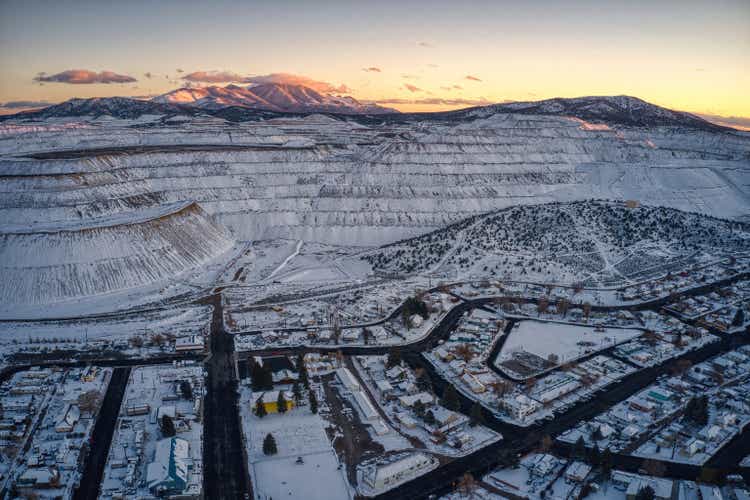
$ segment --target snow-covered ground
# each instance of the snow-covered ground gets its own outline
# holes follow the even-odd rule
[[[595,328],[554,322],[543,322],[530,320],[517,323],[508,335],[502,348],[494,362],[500,369],[508,369],[502,362],[514,358],[514,354],[523,352],[532,354],[544,360],[550,361],[551,367],[571,362],[583,356],[603,350],[643,334],[642,330],[599,327]],[[515,372],[511,372],[514,377],[519,375]],[[520,375],[525,377],[530,374],[526,373]]]
[[[327,422],[318,414],[313,414],[307,406],[297,407],[283,414],[274,413],[259,419],[254,413],[253,391],[248,387],[240,386],[240,412],[252,481],[256,499],[280,498],[320,500],[336,500],[352,498],[353,494],[346,478],[346,469],[341,466],[326,433]],[[267,434],[272,434],[276,441],[278,453],[267,457],[263,452],[263,441]],[[301,456],[302,463],[297,462]]]
[[[0,420],[3,429],[0,433],[0,491],[6,487],[23,491],[37,498],[70,498],[81,478],[79,466],[85,459],[85,445],[91,434],[98,411],[111,376],[111,370],[90,367],[64,370],[34,369],[16,374],[0,388],[0,406],[3,410]],[[51,487],[24,486],[30,478],[38,478],[40,483],[54,477]]]
[[[658,458],[663,460],[702,465],[726,444],[750,422],[750,407],[745,396],[749,388],[750,350],[746,346],[710,359],[685,371],[682,375],[663,378],[616,405],[606,412],[563,433],[558,439],[572,444],[581,439],[590,447],[595,443],[600,449],[609,448],[615,451],[626,451],[643,458]],[[691,398],[706,395],[706,422],[683,415]]]
[[[149,464],[156,462],[161,463],[157,454],[157,444],[167,437],[161,427],[162,419],[165,414],[172,419],[176,432],[175,437],[187,441],[188,447],[186,457],[176,459],[178,471],[187,468],[185,494],[200,496],[203,488],[202,462],[203,440],[202,403],[204,392],[204,371],[200,364],[184,362],[177,365],[160,365],[137,367],[132,370],[120,410],[112,443],[110,447],[101,487],[101,497],[107,499],[124,494],[134,496],[150,496],[149,483]],[[188,399],[181,386],[183,381],[190,385],[190,395],[193,399]]]

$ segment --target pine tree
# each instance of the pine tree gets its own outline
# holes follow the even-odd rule
[[[272,434],[268,433],[265,438],[263,442],[263,453],[266,455],[273,455],[278,452],[277,445],[275,439]]]
[[[253,363],[251,369],[251,382],[253,391],[260,391],[262,382],[261,370],[262,370],[260,363]]]
[[[284,391],[279,391],[278,397],[277,400],[277,411],[280,413],[285,413],[287,410],[287,401],[284,395]]]
[[[601,456],[601,466],[602,470],[608,478],[613,466],[612,455],[609,448],[605,448]]]
[[[293,397],[295,404],[295,405],[300,406],[301,402],[302,402],[303,396],[301,388],[299,384],[300,383],[295,382],[292,387]]]
[[[176,431],[173,420],[170,416],[166,414],[162,416],[161,423],[161,429],[163,436],[168,437],[176,436]]]
[[[309,398],[310,409],[313,414],[317,414],[318,412],[318,404],[317,397],[314,391],[310,391],[309,394],[308,398]]]
[[[744,322],[744,313],[743,308],[739,307],[734,317],[732,322],[732,326],[741,326]]]
[[[299,354],[297,358],[297,366],[299,377],[299,381],[303,384],[305,388],[309,389],[309,374],[308,374],[303,355]]]
[[[653,500],[655,497],[655,493],[651,486],[647,485],[640,489],[637,493],[635,497],[636,500]]]
[[[485,421],[481,405],[477,402],[473,403],[470,413],[470,426],[473,427],[479,424],[484,424]]]
[[[601,460],[602,458],[600,450],[597,444],[595,442],[594,445],[589,454],[589,460],[593,465],[597,466],[601,464]]]
[[[191,400],[193,399],[192,387],[189,381],[183,379],[180,383],[180,390],[182,395],[184,399]]]
[[[262,398],[259,398],[256,403],[255,414],[260,418],[262,418],[267,415],[267,411],[264,404],[263,403]]]
[[[586,454],[586,446],[585,441],[581,435],[574,444],[573,454],[575,458],[581,459],[585,458]]]
[[[450,410],[454,411],[458,411],[460,408],[460,401],[457,393],[454,387],[450,384],[448,384],[444,392],[443,397],[441,404]]]
[[[391,368],[395,366],[400,365],[402,359],[400,351],[396,349],[391,349],[388,354],[386,362],[386,367]]]

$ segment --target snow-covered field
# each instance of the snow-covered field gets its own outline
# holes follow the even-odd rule
[[[279,498],[321,500],[334,500],[347,499],[353,496],[347,481],[345,467],[339,467],[339,462],[326,433],[327,422],[319,415],[312,413],[308,407],[295,408],[284,414],[271,414],[259,419],[253,412],[252,391],[243,385],[240,389],[240,411],[254,491],[256,499]],[[269,456],[263,455],[263,440],[269,432],[274,436],[278,450],[277,454]],[[300,456],[303,463],[297,463]]]
[[[499,368],[504,369],[503,362],[514,357],[515,353],[523,352],[530,353],[550,362],[551,367],[570,362],[580,357],[606,349],[612,346],[629,340],[642,334],[641,330],[622,328],[590,327],[553,322],[544,322],[529,320],[517,323],[508,335],[508,337],[494,362]]]

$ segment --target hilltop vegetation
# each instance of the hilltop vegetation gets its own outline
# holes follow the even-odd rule
[[[580,202],[517,206],[480,216],[473,217],[428,234],[382,247],[364,257],[378,273],[407,273],[431,271],[451,271],[467,274],[557,279],[590,277],[590,273],[598,273],[600,278],[633,277],[644,269],[662,266],[674,261],[699,260],[750,248],[750,232],[747,224],[661,207],[643,206],[631,209],[621,202],[586,201]]]

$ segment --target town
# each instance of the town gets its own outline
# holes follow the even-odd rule
[[[4,498],[209,498],[216,487],[252,491],[252,498],[417,498],[432,495],[445,498],[574,498],[745,499],[750,459],[750,256],[740,253],[715,262],[668,273],[648,281],[609,288],[480,279],[452,282],[420,277],[346,289],[318,289],[292,299],[282,296],[254,307],[236,306],[243,290],[215,295],[174,318],[163,312],[151,317],[139,342],[116,319],[99,321],[81,336],[56,323],[30,337],[5,346],[0,399],[0,485]],[[230,471],[216,469],[220,447],[229,447],[237,458]],[[233,481],[218,487],[219,476],[230,473]],[[107,354],[120,345],[118,356]]]

